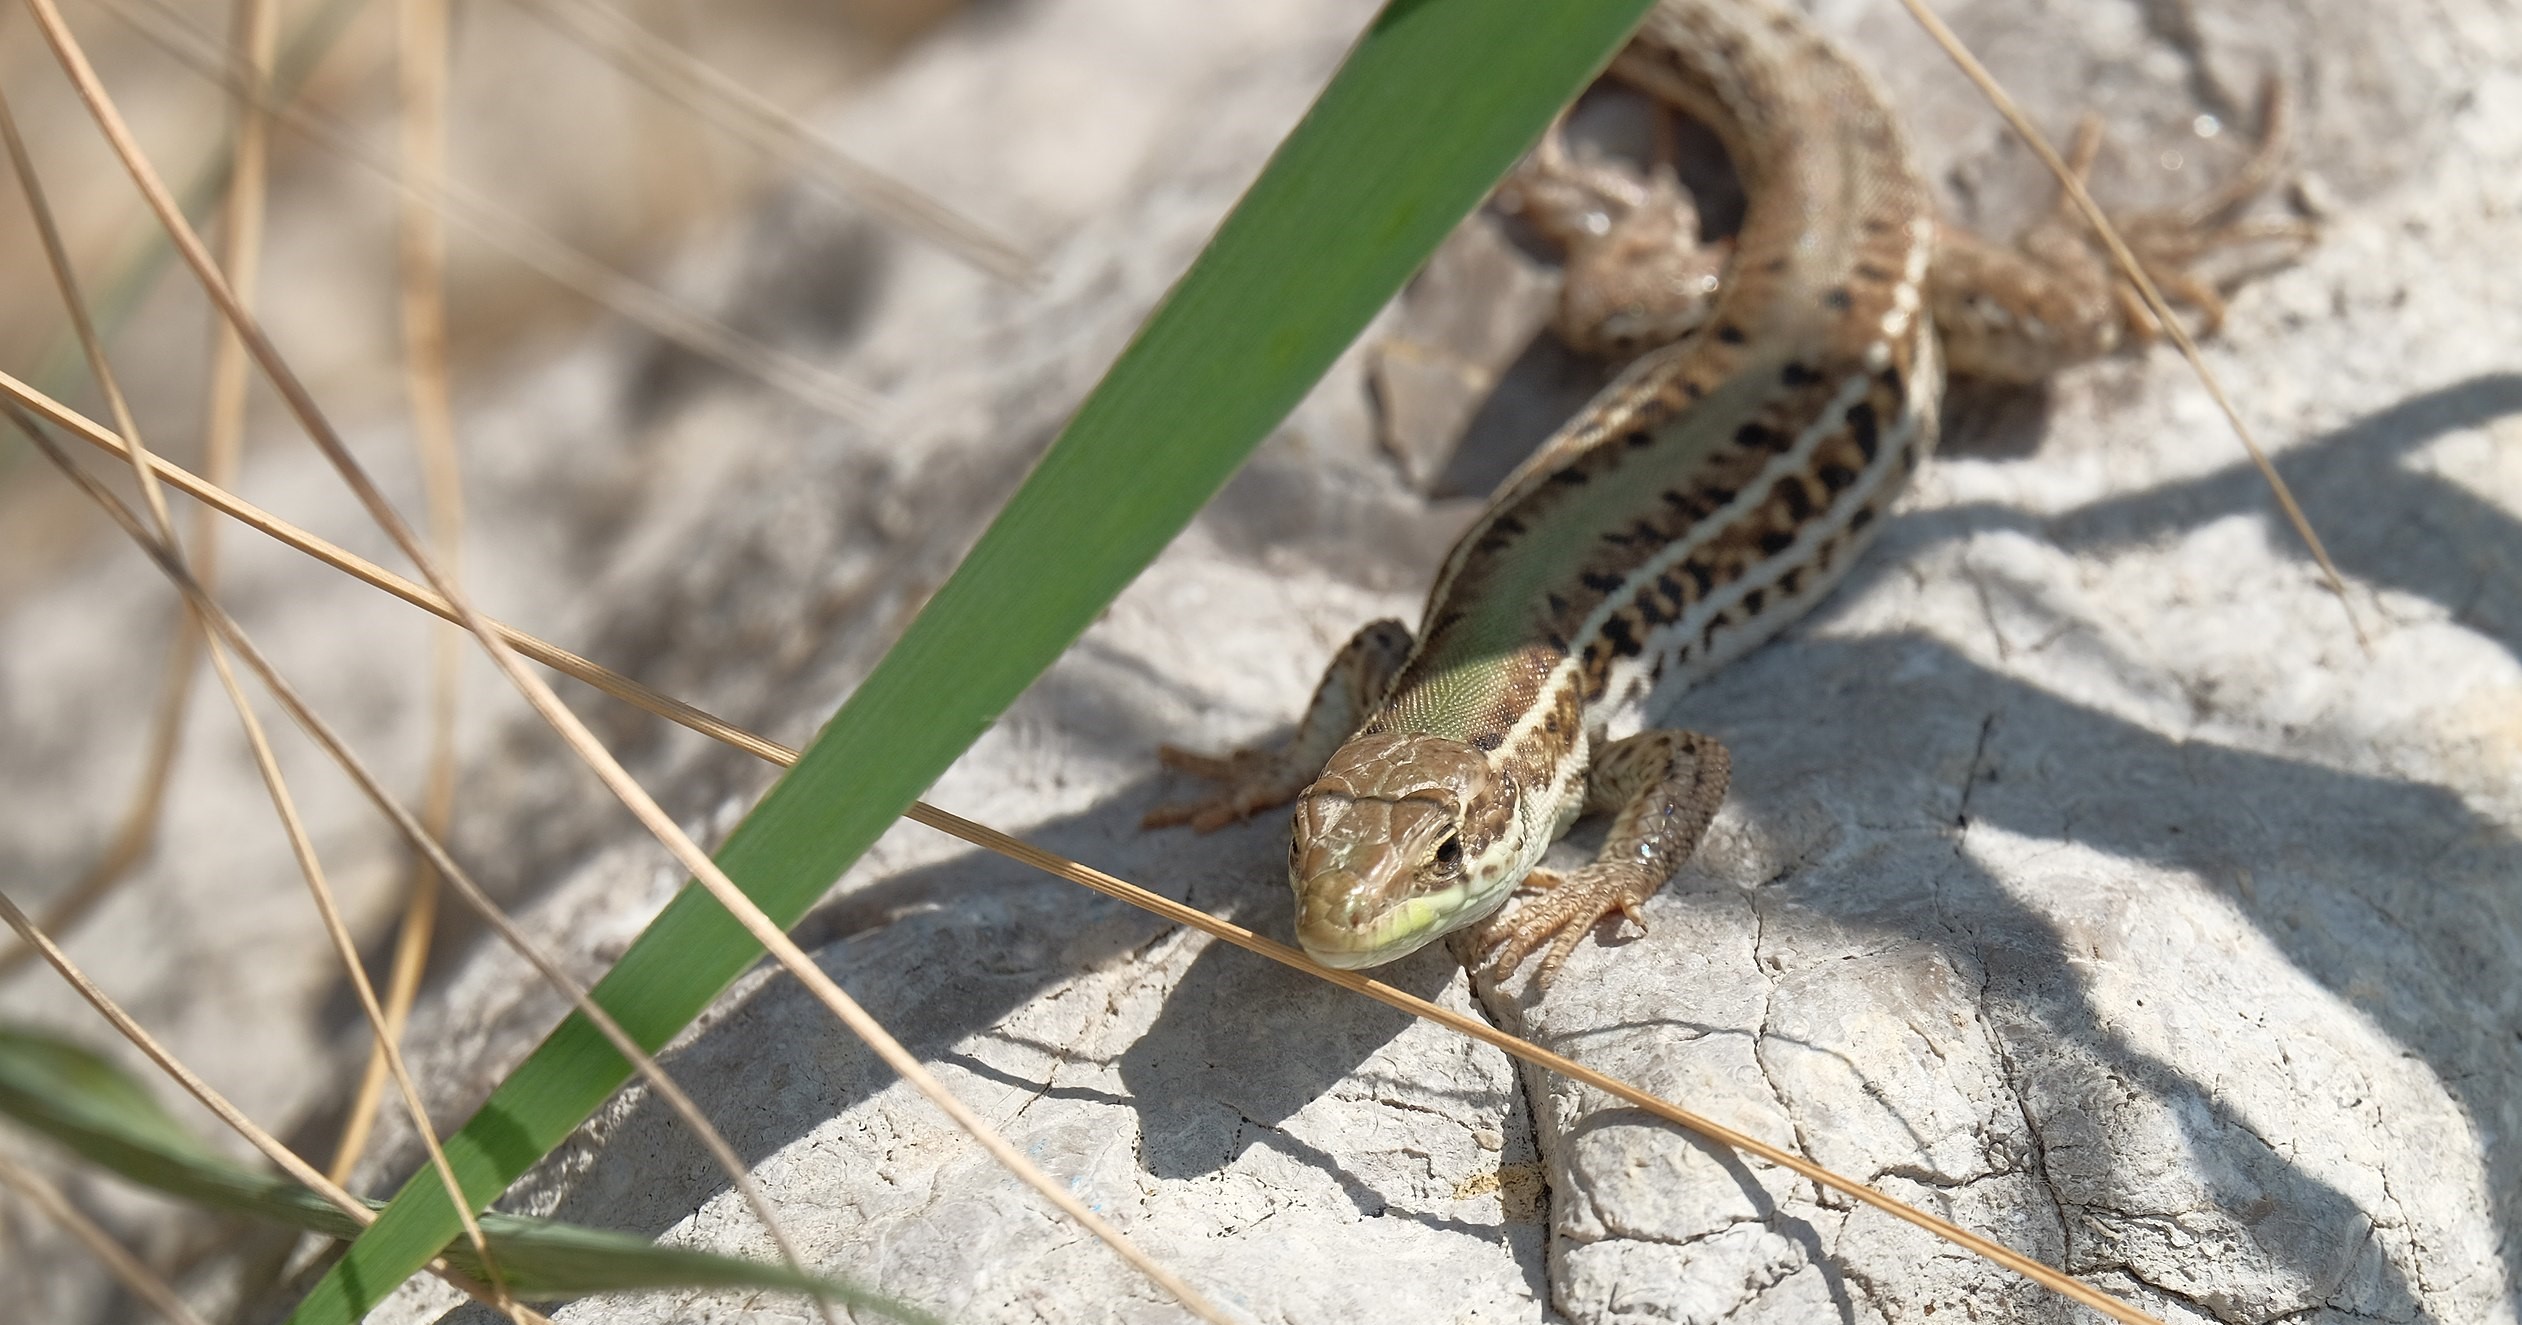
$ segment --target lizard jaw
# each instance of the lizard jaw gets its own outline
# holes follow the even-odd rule
[[[1493,907],[1483,904],[1470,881],[1436,891],[1422,892],[1394,901],[1381,901],[1374,886],[1347,871],[1332,871],[1296,882],[1298,910],[1296,933],[1301,947],[1317,963],[1338,969],[1359,969],[1393,961],[1484,915]]]

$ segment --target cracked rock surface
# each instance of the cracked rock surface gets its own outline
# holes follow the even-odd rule
[[[2033,395],[1956,394],[1950,441],[1850,583],[1811,619],[1686,697],[1668,721],[1718,735],[1734,751],[1734,788],[1700,856],[1628,928],[1581,947],[1549,993],[1467,980],[1441,944],[1379,972],[2183,1321],[2516,1321],[2522,1290],[2522,267],[2522,23],[2479,0],[2409,6],[1977,2],[1950,16],[2053,132],[2094,108],[2119,142],[2096,187],[2129,207],[2189,197],[2241,154],[2259,75],[2286,76],[2322,244],[2242,291],[2210,359],[2269,443],[2350,583],[2362,644],[2196,384],[2168,352],[2095,364]],[[1176,1270],[1254,1321],[1758,1322],[2086,1319],[2080,1310],[1905,1224],[1371,1004],[904,824],[800,928],[822,964],[1013,1141]],[[880,430],[818,422],[749,385],[602,345],[484,409],[487,541],[517,549],[519,615],[598,658],[789,742],[807,737],[956,558],[1293,121],[1369,10],[1353,0],[1238,7],[1048,0],[961,23],[830,122],[841,141],[1038,243],[1047,284],[1020,294],[891,239],[847,333],[796,331],[793,347],[884,389],[896,412]],[[1602,376],[1537,337],[1550,275],[1492,219],[1468,227],[1194,525],[935,788],[931,801],[1284,938],[1283,816],[1205,836],[1140,832],[1160,740],[1218,750],[1285,732],[1333,647],[1374,616],[1407,617],[1477,492]],[[780,974],[754,971],[667,1059],[729,1136],[812,1259],[960,1321],[1176,1320],[1172,1303],[993,1167]],[[463,837],[538,932],[590,972],[618,953],[679,881],[606,802],[519,725],[480,734]],[[633,1089],[526,1179],[507,1205],[755,1255],[769,1243],[679,1124]],[[1888,0],[1847,0],[1820,17],[1883,76],[1957,217],[2000,233],[2047,204],[2024,154]],[[514,956],[476,944],[424,1004],[413,1038],[441,1121],[460,1118],[558,1015]],[[699,741],[607,714],[638,770],[686,820],[722,833],[768,775]],[[567,1322],[807,1319],[793,1301],[709,1294],[571,1303]],[[725,299],[779,328],[779,242],[837,247],[776,206],[726,275]],[[480,1319],[439,1287],[413,1284],[378,1319]],[[346,1077],[360,1050],[346,1030],[295,1052]],[[0,1269],[76,1305],[65,1270]],[[255,887],[295,890],[276,846]],[[407,1136],[370,1179],[411,1170]]]

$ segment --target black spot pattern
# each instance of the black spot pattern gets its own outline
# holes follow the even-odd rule
[[[1792,520],[1799,524],[1810,518],[1814,509],[1810,492],[1802,482],[1790,477],[1779,484],[1779,497]]]
[[[1870,400],[1862,400],[1849,407],[1845,416],[1855,442],[1861,454],[1869,464],[1876,459],[1880,442],[1879,423],[1876,411]]]
[[[1758,421],[1742,424],[1733,435],[1735,444],[1745,450],[1755,452],[1773,452],[1783,450],[1789,442],[1787,435],[1780,430]]]

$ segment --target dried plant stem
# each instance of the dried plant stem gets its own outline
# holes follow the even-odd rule
[[[389,1036],[372,988],[265,733],[224,651],[212,640],[206,652],[239,720],[253,759],[323,923],[387,1055],[405,1105],[441,1179],[460,1208],[465,1232],[491,1279],[495,1302],[514,1318],[514,1309],[490,1248],[470,1210],[462,1208],[461,1190],[413,1084]],[[47,256],[91,369],[130,446],[127,453],[154,527],[154,539],[134,523],[127,527],[191,582],[175,537],[171,514],[135,421],[91,321],[40,185],[27,165],[22,143],[4,101],[0,98],[0,124],[46,245]],[[212,609],[206,589],[188,599],[188,616],[198,625]],[[30,425],[27,434],[60,463],[68,460]]]
[[[181,611],[162,676],[143,765],[123,817],[96,863],[46,907],[40,923],[50,932],[65,932],[103,901],[152,849],[187,717],[204,636],[189,609]],[[257,281],[265,207],[268,154],[268,116],[248,98],[238,97],[232,107],[231,166],[221,225],[221,263],[242,299],[250,304]],[[215,328],[205,412],[203,471],[213,483],[232,487],[241,457],[247,364],[233,333],[222,324]],[[269,0],[238,0],[231,29],[236,61],[245,67],[263,71],[270,67],[276,28]],[[32,168],[10,125],[10,155],[37,216],[39,232],[56,271],[71,271]],[[196,507],[187,553],[195,574],[214,591],[218,581],[217,539],[224,522],[209,507]],[[73,311],[74,337],[96,375],[98,335],[81,300]],[[0,977],[33,956],[25,948],[0,952]],[[120,420],[125,411],[117,396],[110,402]]]
[[[133,537],[208,620],[216,634],[234,649],[305,732],[336,761],[433,869],[615,1046],[702,1143],[761,1220],[789,1266],[807,1274],[794,1245],[741,1158],[667,1073],[590,995],[585,986],[560,968],[556,960],[531,940],[409,811],[394,799],[373,772],[311,708],[163,545],[150,537],[127,506],[70,463],[51,440],[13,409],[32,441]]]
[[[528,670],[498,632],[471,605],[354,458],[301,382],[240,304],[146,159],[51,0],[26,0],[54,51],[117,155],[213,303],[236,328],[255,359],[307,433],[383,531],[414,564],[491,657],[491,661],[633,815],[706,890],[837,1017],[1001,1164],[1204,1319],[1223,1322],[1223,1315],[1185,1282],[1151,1259],[1062,1185],[1053,1181],[960,1101],[799,949],[642,788],[540,677]]]
[[[906,817],[975,845],[1115,898],[1488,1043],[1525,1062],[1563,1073],[1687,1129],[1780,1165],[1934,1234],[2129,1325],[2155,1325],[2152,1317],[2047,1266],[1835,1173],[1492,1027],[1358,974],[1321,967],[1285,945],[924,802],[915,802]],[[510,626],[495,626],[516,650],[637,707],[781,766],[795,763],[798,753]],[[453,610],[441,598],[159,461],[160,473],[173,484],[230,512],[256,528],[425,610],[452,618]],[[120,449],[98,426],[0,372],[0,392],[12,395],[96,446]]]
[[[746,333],[604,263],[480,191],[443,179],[441,189],[425,200],[458,225],[478,235],[524,265],[654,335],[837,418],[863,424],[877,420],[882,402],[864,387]],[[278,121],[398,192],[406,186],[396,166],[337,121],[283,96],[188,31],[178,35],[167,30],[181,21],[182,12],[166,0],[144,0],[170,19],[164,24],[141,19],[127,0],[99,0],[97,4],[181,62],[223,86],[255,100]]]
[[[437,212],[421,204],[444,176],[446,100],[446,12],[444,0],[398,0],[403,172],[408,184],[398,222],[398,271],[406,389],[433,548],[452,570],[460,566],[464,522],[460,463],[451,410],[445,298],[445,236]],[[457,766],[455,733],[463,651],[462,631],[442,627],[431,630],[430,735],[420,819],[432,837],[445,842],[452,829]],[[391,957],[384,1003],[388,1036],[400,1040],[418,991],[434,938],[440,885],[434,868],[416,854],[404,881],[405,902]],[[372,1050],[344,1117],[344,1127],[328,1172],[346,1182],[366,1149],[387,1067],[382,1045]]]
[[[438,1177],[455,1205],[465,1234],[490,1279],[495,1306],[522,1323],[490,1247],[456,1177],[357,950],[264,731],[223,649],[214,639],[208,651],[214,669],[240,717],[252,756],[322,921],[388,1067],[402,1103]],[[205,590],[190,600],[198,608],[209,601]]]
[[[2100,239],[2123,276],[2134,286],[2157,323],[2174,343],[2229,424],[2276,499],[2286,520],[2313,556],[2360,646],[2370,653],[2370,642],[2338,569],[2283,478],[2205,360],[2193,337],[2078,175],[1980,61],[1958,39],[1925,0],[1901,0],[1915,19],[2055,176],[2081,216]]]
[[[268,186],[270,114],[250,97],[230,97],[232,171],[223,204],[219,261],[241,301],[251,308],[259,281]],[[241,466],[247,411],[249,367],[240,339],[225,324],[215,324],[205,416],[204,474],[217,484],[232,486]],[[277,37],[277,7],[272,0],[235,0],[231,30],[232,59],[259,72],[271,69]],[[224,524],[208,509],[196,508],[187,550],[194,575],[214,593],[218,582],[218,532]]]

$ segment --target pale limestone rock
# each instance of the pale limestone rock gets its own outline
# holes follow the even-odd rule
[[[1383,973],[2185,1321],[2514,1321],[2522,1186],[2522,724],[2521,337],[2522,28],[2460,0],[2388,17],[2336,3],[2266,10],[2094,4],[2060,16],[1984,0],[1953,15],[2056,129],[2094,104],[2131,144],[2102,187],[2161,203],[2231,156],[2232,139],[2158,169],[2214,97],[2244,104],[2263,64],[2292,76],[2310,165],[2344,202],[2309,259],[2248,289],[2212,358],[2273,443],[2348,577],[2372,644],[2360,647],[2194,384],[2165,353],[2087,368],[2035,399],[1958,399],[1956,435],[1861,571],[1816,618],[1688,696],[1673,717],[1730,743],[1737,785],[1700,858],[1647,908],[1652,930],[1581,949],[1549,996],[1468,983],[1441,950]],[[2082,1318],[2046,1293],[1891,1219],[1391,1013],[905,825],[800,928],[824,964],[1017,1143],[1168,1262],[1250,1319],[1652,1322]],[[1054,248],[1046,290],[1019,296],[895,242],[852,330],[813,351],[891,393],[900,424],[872,433],[815,422],[749,384],[581,358],[555,404],[533,382],[485,408],[488,541],[517,548],[528,610],[566,583],[588,652],[787,739],[802,739],[871,662],[1192,252],[1333,63],[1364,7],[1327,1],[1194,19],[1181,6],[1043,3],[955,29],[832,126],[846,140]],[[1383,453],[1365,384],[1378,330],[1089,634],[933,791],[936,802],[1283,936],[1280,818],[1205,837],[1139,833],[1158,740],[1221,747],[1283,731],[1333,646],[1374,615],[1408,615],[1469,501],[1418,498],[1408,480],[1493,473],[1513,457]],[[1177,1319],[1156,1291],[993,1169],[781,976],[755,971],[670,1055],[816,1259],[965,1321]],[[576,964],[598,970],[668,895],[676,878],[538,737],[479,749],[466,841]],[[758,1255],[768,1242],[680,1128],[634,1089],[524,1182],[510,1205]],[[1997,229],[2046,201],[1979,106],[1886,3],[1823,7],[1892,85],[1932,174]],[[416,1041],[442,1119],[459,1118],[556,1015],[513,957],[483,945],[425,1007]],[[607,717],[678,812],[721,831],[767,775],[693,740]],[[1467,416],[1481,446],[1588,372],[1488,328],[1466,340],[1504,384]],[[564,1321],[805,1319],[798,1303],[717,1295],[574,1303]],[[752,252],[731,302],[777,295],[777,254]],[[588,463],[627,397],[637,454]],[[432,1319],[450,1300],[421,1285],[379,1318]],[[276,861],[221,877],[277,897],[293,886]],[[1400,313],[1441,308],[1465,294],[1422,286]]]

